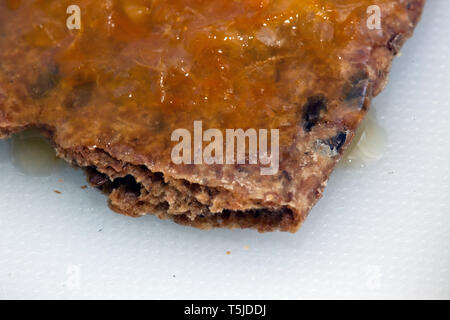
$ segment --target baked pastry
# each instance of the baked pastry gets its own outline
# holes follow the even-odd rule
[[[256,228],[261,232],[277,230],[296,232],[321,194],[329,176],[368,110],[371,99],[383,89],[392,60],[419,20],[425,0],[170,0],[79,0],[75,7],[69,1],[53,0],[39,1],[0,0],[0,132],[2,137],[33,127],[41,129],[53,143],[58,155],[73,164],[86,169],[89,182],[108,194],[110,207],[115,211],[134,217],[151,214],[183,224],[205,229],[213,227]],[[217,149],[209,153],[216,161],[207,161],[204,154],[209,142],[220,142],[218,134],[238,129],[248,134],[248,146],[240,162],[235,147],[222,149],[234,154],[221,155]],[[255,131],[278,137],[267,142],[273,148],[256,154],[250,146]],[[200,141],[195,141],[174,160],[181,133],[192,132],[201,129]],[[204,134],[210,128],[216,133],[208,138]]]

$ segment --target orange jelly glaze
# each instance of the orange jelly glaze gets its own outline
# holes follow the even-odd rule
[[[367,17],[366,10],[369,5],[387,2],[383,0],[113,0],[106,1],[74,0],[0,0],[0,18],[15,24],[26,46],[42,55],[42,65],[50,61],[58,66],[60,75],[57,93],[46,98],[39,122],[61,127],[62,122],[81,142],[96,145],[116,143],[128,143],[147,155],[155,150],[167,150],[170,145],[170,133],[177,128],[192,128],[193,120],[203,120],[206,128],[281,128],[282,145],[289,145],[295,131],[299,129],[297,103],[302,104],[308,98],[277,79],[280,73],[300,88],[308,81],[309,74],[298,74],[291,78],[287,76],[291,67],[300,64],[327,84],[340,77],[340,53],[349,42],[360,37],[358,27]],[[86,88],[95,88],[83,106],[77,108],[65,106],[63,96],[77,95],[76,89],[87,84]],[[81,30],[68,30],[66,26],[67,6],[77,4],[81,9]],[[91,136],[81,134],[90,130]],[[321,91],[328,90],[325,84]]]

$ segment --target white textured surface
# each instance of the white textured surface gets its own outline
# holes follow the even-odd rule
[[[277,233],[260,235],[252,231],[235,231],[217,230],[205,232],[183,227],[150,216],[136,220],[111,213],[105,205],[105,197],[96,190],[79,188],[86,183],[82,172],[64,167],[49,178],[32,178],[23,175],[11,164],[8,142],[0,141],[0,200],[0,298],[302,298],[450,298],[450,63],[449,0],[430,0],[415,36],[405,47],[402,56],[395,61],[389,86],[374,102],[380,122],[389,135],[385,157],[364,169],[339,170],[334,173],[323,198],[313,210],[304,227],[295,235]],[[72,281],[79,270],[79,287]],[[54,194],[54,189],[62,191],[62,195]]]

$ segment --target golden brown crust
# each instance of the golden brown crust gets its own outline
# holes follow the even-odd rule
[[[89,181],[108,193],[112,209],[131,216],[139,216],[149,213],[203,229],[213,227],[256,228],[260,231],[297,231],[309,211],[321,196],[329,176],[366,113],[371,99],[383,89],[393,59],[418,22],[425,0],[325,1],[333,14],[325,20],[315,5],[321,0],[263,1],[264,7],[253,7],[251,2],[219,0],[200,7],[196,0],[177,0],[168,5],[153,1],[149,18],[150,29],[117,16],[118,1],[106,1],[100,7],[86,0],[81,8],[93,13],[81,34],[61,32],[55,25],[58,15],[67,3],[63,1],[50,7],[39,3],[34,25],[24,25],[34,8],[24,5],[13,10],[0,1],[0,30],[11,36],[0,38],[0,134],[5,136],[28,127],[42,127],[54,144],[60,156],[78,166],[88,168]],[[278,175],[262,176],[258,165],[174,165],[170,160],[170,133],[177,128],[191,128],[193,120],[203,120],[211,128],[280,128],[281,160]],[[365,10],[369,4],[377,4],[382,8],[383,20],[382,30],[367,30]],[[113,22],[122,26],[112,30],[102,22],[109,14],[118,19]],[[224,35],[238,37],[232,41],[216,40]],[[40,33],[39,24],[45,25],[47,35]],[[12,33],[20,26],[21,34]],[[291,27],[302,27],[302,33]]]

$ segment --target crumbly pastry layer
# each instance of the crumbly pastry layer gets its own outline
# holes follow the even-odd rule
[[[368,110],[371,101],[385,86],[391,62],[419,20],[425,0],[170,0],[80,0],[81,30],[68,30],[66,26],[67,10],[72,1],[60,0],[0,0],[0,136],[5,137],[28,128],[40,128],[52,141],[59,156],[77,166],[85,168],[90,183],[108,193],[111,209],[135,217],[152,214],[183,224],[205,229],[213,227],[255,228],[262,232],[276,230],[296,232],[321,195],[329,176]],[[280,168],[276,175],[261,175],[260,165],[175,165],[171,160],[171,133],[178,128],[192,129],[194,121],[202,121],[205,129],[280,129]],[[370,30],[366,24],[371,15],[366,9],[375,4],[381,9],[381,29]]]

